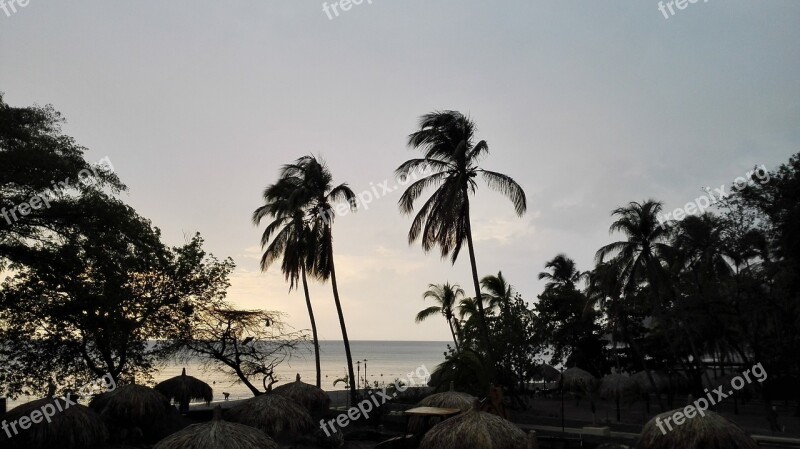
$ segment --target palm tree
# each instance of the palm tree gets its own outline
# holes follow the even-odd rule
[[[482,288],[488,292],[483,294],[483,298],[488,302],[490,308],[498,308],[506,313],[509,303],[513,300],[515,293],[513,287],[509,284],[503,276],[501,271],[496,275],[485,276],[480,282]]]
[[[260,266],[262,271],[266,271],[278,258],[282,258],[281,269],[285,278],[290,284],[290,291],[297,287],[299,278],[302,282],[306,304],[311,324],[316,370],[316,386],[321,388],[321,370],[318,334],[307,282],[306,269],[307,260],[315,254],[311,242],[309,228],[305,220],[305,215],[299,204],[292,204],[290,200],[297,186],[294,182],[298,180],[285,179],[266,188],[263,195],[265,203],[254,211],[252,219],[257,227],[265,217],[270,217],[274,220],[266,227],[261,238],[261,247],[266,249],[261,259]]]
[[[357,398],[356,382],[349,340],[339,294],[333,255],[332,228],[335,217],[333,202],[346,201],[352,211],[356,210],[356,196],[346,183],[334,186],[332,176],[327,166],[312,156],[305,156],[282,168],[282,175],[293,189],[292,201],[301,205],[309,221],[309,235],[315,249],[307,254],[306,264],[310,274],[323,281],[330,279],[346,354],[351,399],[354,404]]]
[[[447,320],[457,351],[459,348],[459,344],[456,331],[458,327],[458,322],[455,323],[456,328],[454,330],[454,311],[457,304],[465,295],[464,290],[457,284],[446,283],[441,285],[433,284],[429,284],[429,289],[423,295],[423,299],[433,299],[438,305],[429,307],[421,311],[416,315],[415,322],[419,323],[431,316],[438,314],[443,315]]]
[[[548,280],[544,288],[551,289],[558,287],[565,287],[572,288],[587,275],[579,271],[575,262],[564,254],[558,254],[551,260],[546,263],[545,268],[551,270],[551,272],[541,272],[537,275],[539,280]]]
[[[511,200],[519,217],[526,211],[526,198],[523,189],[509,176],[480,168],[476,163],[490,151],[485,140],[474,142],[475,124],[471,119],[456,111],[440,111],[423,115],[420,120],[419,130],[409,136],[409,146],[424,152],[424,158],[408,160],[397,168],[396,175],[407,178],[409,174],[423,168],[433,169],[434,173],[415,182],[408,187],[399,201],[400,211],[405,214],[413,214],[415,202],[428,187],[437,187],[432,195],[421,207],[415,217],[408,235],[409,244],[421,239],[423,249],[427,252],[438,245],[443,259],[449,255],[454,265],[464,242],[468,245],[475,294],[478,299],[481,294],[470,220],[470,193],[474,194],[477,188],[475,177],[481,173],[489,188],[500,192]],[[478,300],[480,331],[487,353],[491,359],[491,348],[482,302]],[[490,369],[495,369],[490,359]]]
[[[598,264],[602,264],[608,257],[619,277],[619,282],[623,296],[632,295],[643,283],[648,282],[653,295],[653,309],[660,318],[664,315],[660,313],[661,303],[660,291],[666,288],[668,281],[668,274],[664,267],[663,260],[672,252],[668,242],[671,232],[671,227],[661,225],[657,218],[662,208],[662,203],[652,200],[648,200],[641,203],[631,202],[625,207],[616,208],[611,214],[617,218],[610,227],[609,233],[620,232],[628,239],[609,244],[598,250],[595,257]],[[658,390],[643,354],[639,354],[640,361],[654,390]],[[665,409],[661,397],[657,396],[660,408]],[[630,341],[634,350],[639,353],[634,342]],[[672,341],[668,339],[670,346]]]

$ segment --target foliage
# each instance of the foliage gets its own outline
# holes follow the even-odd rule
[[[192,318],[188,331],[182,341],[183,357],[194,359],[197,355],[207,368],[212,368],[229,377],[239,380],[256,396],[267,392],[276,380],[274,370],[281,363],[290,359],[295,350],[307,343],[307,336],[302,332],[295,331],[285,324],[281,313],[261,310],[237,310],[224,303],[215,303],[196,311]],[[262,391],[253,380],[256,376],[261,377]]]

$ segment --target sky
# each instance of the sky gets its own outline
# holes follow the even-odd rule
[[[263,274],[259,267],[261,230],[249,221],[265,187],[276,180],[280,166],[308,153],[325,159],[338,183],[346,181],[357,194],[384,183],[395,188],[394,168],[418,154],[405,145],[420,115],[436,110],[457,110],[471,116],[491,151],[481,166],[512,176],[527,192],[528,212],[517,218],[509,201],[482,185],[471,202],[479,275],[502,273],[530,303],[544,288],[537,276],[547,261],[561,252],[576,260],[581,270],[591,269],[596,250],[619,236],[609,235],[610,211],[631,201],[661,200],[670,211],[705,194],[700,189],[728,184],[758,165],[772,170],[800,149],[800,2],[793,0],[696,2],[662,13],[654,0],[588,0],[582,1],[370,0],[343,10],[336,1],[338,16],[324,12],[323,2],[262,0],[74,1],[32,0],[6,15],[0,6],[0,89],[10,105],[51,104],[68,118],[64,131],[88,149],[86,159],[93,162],[107,156],[129,190],[121,198],[161,229],[166,243],[177,246],[199,231],[211,253],[237,262],[227,297],[241,307],[284,311],[295,328],[309,328],[302,292],[289,292],[277,266]],[[428,305],[421,297],[429,283],[455,282],[471,292],[469,259],[465,250],[455,265],[406,241],[411,217],[399,214],[400,187],[381,195],[358,213],[335,219],[334,244],[339,288],[351,340],[446,340],[451,337],[444,318],[414,324],[414,315]],[[342,339],[329,285],[310,285],[321,339]]]

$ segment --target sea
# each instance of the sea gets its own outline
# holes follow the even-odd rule
[[[359,380],[358,386],[364,385],[365,380],[373,387],[377,381],[379,386],[387,385],[399,378],[406,380],[410,373],[413,384],[424,384],[427,373],[432,373],[436,366],[444,362],[448,341],[370,341],[350,340],[355,373]],[[181,374],[182,369],[186,369],[187,374],[198,378],[211,385],[214,391],[214,402],[223,400],[223,393],[229,393],[229,400],[245,399],[253,396],[249,389],[237,379],[226,375],[212,368],[206,369],[200,360],[182,361],[167,361],[153,376],[153,384]],[[345,382],[334,383],[337,379],[344,378],[347,372],[343,341],[320,341],[321,381],[321,388],[327,391],[344,390]],[[309,345],[309,349],[296,351],[291,358],[282,362],[275,370],[276,386],[295,381],[297,373],[305,383],[315,384],[316,374],[313,346]],[[7,405],[9,409],[35,398],[22,397],[13,401],[9,399]],[[262,377],[250,379],[258,387],[262,387]]]

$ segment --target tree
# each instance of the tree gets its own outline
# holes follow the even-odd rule
[[[275,368],[281,363],[290,359],[296,349],[308,340],[304,333],[290,330],[283,321],[281,313],[262,310],[238,310],[223,302],[218,302],[198,311],[194,316],[185,336],[181,342],[184,358],[199,359],[207,367],[212,368],[230,377],[237,378],[256,396],[267,392],[277,380],[274,375]],[[263,392],[254,383],[253,376],[262,376]]]
[[[344,343],[347,362],[351,398],[354,404],[357,399],[356,380],[347,330],[340,300],[333,255],[333,241],[332,228],[335,217],[334,203],[345,201],[354,212],[357,207],[355,194],[345,183],[334,186],[332,174],[326,165],[312,156],[305,156],[290,164],[284,165],[281,171],[278,188],[292,192],[289,201],[292,207],[304,211],[309,223],[309,244],[316,251],[309,251],[306,266],[313,276],[324,281],[330,280]]]
[[[481,293],[471,227],[469,197],[477,190],[476,176],[481,173],[489,188],[500,192],[512,201],[517,215],[521,216],[526,210],[526,198],[523,189],[509,176],[480,168],[477,164],[490,150],[485,140],[474,142],[475,124],[470,118],[456,111],[442,111],[427,114],[421,117],[418,130],[409,136],[409,146],[424,152],[424,158],[408,160],[395,170],[399,177],[407,177],[420,168],[430,168],[435,172],[415,182],[406,189],[399,201],[401,213],[410,214],[414,213],[414,203],[429,186],[437,188],[418,211],[412,223],[408,238],[410,244],[420,239],[425,253],[438,245],[442,258],[450,255],[452,264],[456,261],[464,242],[467,243],[476,298],[481,298]],[[490,371],[495,369],[491,360],[491,346],[482,303],[478,301],[479,321],[483,343],[488,354]]]
[[[182,247],[167,249],[160,244],[158,232],[127,208],[128,215],[105,215],[95,210],[98,225],[94,232],[78,236],[58,250],[48,269],[26,269],[6,280],[0,293],[0,338],[4,343],[0,373],[12,396],[45,388],[52,377],[81,381],[109,374],[116,380],[148,379],[156,364],[174,352],[173,342],[179,339],[194,310],[223,296],[228,285],[227,277],[233,266],[231,261],[220,262],[203,252],[201,238],[197,236]]]
[[[611,214],[617,218],[609,228],[609,233],[620,232],[628,239],[609,244],[598,250],[595,256],[597,263],[602,263],[609,257],[620,278],[620,285],[624,295],[634,295],[644,282],[648,282],[652,298],[652,305],[655,316],[661,320],[663,324],[667,324],[663,308],[661,292],[668,288],[668,273],[664,266],[663,261],[671,250],[668,241],[671,232],[670,227],[661,225],[657,217],[663,206],[660,202],[648,200],[641,203],[631,202],[628,206],[615,209]],[[643,355],[638,354],[653,389],[655,392],[655,382]],[[665,408],[659,396],[659,406]],[[671,340],[667,339],[669,346],[673,346]],[[640,352],[634,347],[635,351]]]
[[[551,272],[541,272],[537,275],[539,280],[547,280],[545,288],[565,287],[566,288],[574,287],[584,277],[584,273],[582,273],[578,270],[574,261],[563,254],[559,254],[545,264],[545,268],[551,270]]]
[[[61,126],[65,119],[51,106],[13,107],[5,103],[0,92],[0,196],[0,271],[7,267],[15,269],[48,265],[57,249],[85,226],[92,226],[94,214],[90,212],[102,202],[108,202],[109,210],[117,206],[105,192],[118,193],[126,188],[113,172],[113,164],[91,164],[84,159],[85,148],[78,145],[73,138],[62,134]]]
[[[599,317],[594,308],[587,306],[588,300],[585,294],[576,288],[575,283],[581,278],[581,274],[575,267],[575,262],[562,254],[560,254],[546,264],[546,268],[550,268],[552,273],[543,272],[539,274],[539,279],[550,279],[534,307],[536,318],[534,325],[537,332],[552,349],[552,364],[563,360],[569,366],[578,366],[600,376],[605,370],[604,344],[597,321]]]
[[[266,188],[263,195],[265,204],[254,211],[252,220],[257,226],[265,217],[270,217],[274,220],[267,226],[262,235],[261,242],[262,249],[266,248],[260,263],[262,271],[266,271],[271,264],[279,258],[282,258],[281,269],[286,279],[290,284],[290,291],[296,287],[299,279],[302,283],[304,295],[311,325],[316,369],[316,386],[321,388],[321,370],[318,334],[306,276],[308,262],[316,255],[312,237],[302,205],[292,201],[292,196],[297,190],[299,186],[293,183],[297,179],[286,179]]]
[[[511,302],[515,296],[515,292],[512,286],[506,280],[503,276],[501,271],[496,275],[491,275],[483,277],[480,282],[482,289],[486,291],[483,295],[484,299],[488,301],[490,308],[499,308],[503,313],[507,313]]]
[[[454,316],[455,308],[459,301],[465,296],[463,289],[457,284],[446,283],[441,285],[433,284],[429,284],[429,288],[423,295],[423,299],[431,299],[438,304],[422,310],[416,315],[415,322],[420,323],[429,317],[440,313],[447,321],[457,350],[459,347],[459,342],[456,331],[459,325]],[[454,321],[456,328],[454,330]]]

